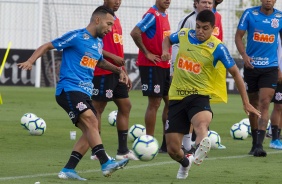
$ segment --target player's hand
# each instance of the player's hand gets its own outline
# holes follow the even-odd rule
[[[253,69],[254,67],[252,64],[253,61],[252,58],[251,58],[246,54],[245,53],[242,57],[244,62],[244,66],[248,69]]]
[[[29,61],[25,61],[25,62],[17,64],[17,65],[20,69],[27,70],[31,70],[32,68],[32,62]]]
[[[156,63],[161,61],[161,58],[157,55],[150,53],[148,53],[145,55],[147,59],[148,59],[156,65],[158,64]]]
[[[250,103],[246,103],[248,104],[244,104],[244,110],[248,116],[251,112],[252,113],[256,115],[260,118],[261,116],[261,112],[253,107]]]
[[[171,60],[171,54],[168,52],[163,52],[161,58],[164,62],[165,61]]]
[[[124,58],[117,56],[115,56],[115,58],[113,60],[117,66],[124,66],[125,65],[125,61]]]
[[[128,82],[127,87],[129,92],[132,88],[132,80],[131,82],[130,78],[128,78]]]
[[[119,82],[126,83],[124,84],[128,85],[128,81],[129,79],[127,74],[122,70],[121,71],[119,75],[120,77]]]

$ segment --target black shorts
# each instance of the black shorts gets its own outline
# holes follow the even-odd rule
[[[75,91],[66,92],[63,90],[61,94],[55,97],[57,102],[68,114],[74,125],[75,124],[77,126],[79,115],[86,111],[86,110],[91,109],[96,116],[96,112],[92,104],[92,102],[90,98],[87,94],[81,92]]]
[[[278,67],[260,68],[248,69],[244,67],[244,80],[246,84],[246,88],[248,93],[251,93],[259,91],[260,88],[269,88],[276,89],[278,77]]]
[[[168,68],[163,68],[155,66],[139,66],[140,75],[141,79],[143,96],[152,96],[159,97],[168,96],[168,94],[170,83],[170,69]]]
[[[107,75],[95,76],[93,80],[94,87],[92,97],[93,100],[98,101],[107,101],[105,102],[111,101],[114,99],[129,98],[127,85],[121,82],[119,82],[119,75],[117,74],[109,74]]]
[[[166,122],[165,129],[165,133],[177,133],[188,134],[190,128],[191,120],[196,113],[207,110],[208,111],[212,112],[210,104],[210,100],[208,96],[198,95],[191,95],[187,97],[186,97],[182,100],[170,100],[169,103],[168,119]]]
[[[280,82],[279,84],[278,82],[277,87],[275,91],[275,93],[273,97],[272,102],[276,103],[277,104],[282,104],[282,85]]]

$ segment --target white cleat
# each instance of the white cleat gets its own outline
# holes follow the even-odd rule
[[[180,179],[186,179],[188,177],[188,173],[191,167],[194,160],[194,156],[192,154],[189,154],[185,156],[189,159],[189,165],[187,167],[183,167],[181,164],[180,167],[177,173],[177,177],[175,178]]]
[[[211,142],[209,138],[207,137],[206,137],[200,142],[199,146],[196,151],[194,156],[195,158],[194,162],[196,165],[200,165],[206,157],[211,148]]]
[[[130,160],[139,160],[136,156],[132,150],[129,150],[129,152],[123,155],[121,155],[117,154],[116,157],[117,160],[121,160],[126,158]]]

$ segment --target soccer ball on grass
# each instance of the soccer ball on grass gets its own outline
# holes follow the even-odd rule
[[[116,122],[117,114],[118,111],[116,110],[111,112],[110,112],[108,116],[108,123],[112,126],[116,126]]]
[[[248,136],[248,130],[246,126],[242,124],[238,123],[236,123],[233,125],[232,126],[230,130],[230,134],[233,139],[238,140],[243,140],[247,138]]]
[[[28,127],[27,126],[29,121],[32,120],[36,119],[37,117],[35,114],[31,113],[25,113],[21,118],[21,126],[26,129],[28,130]]]
[[[46,125],[45,121],[41,118],[38,117],[34,119],[29,121],[27,125],[27,127],[29,131],[30,134],[33,135],[40,135],[44,134],[44,133],[46,130]]]
[[[248,131],[248,134],[251,135],[251,128],[249,118],[245,118],[243,119],[239,122],[239,123],[246,126]]]
[[[128,139],[131,141],[133,141],[137,138],[143,135],[146,135],[146,129],[143,125],[139,124],[136,124],[132,125],[128,131]]]
[[[221,144],[221,140],[220,135],[216,132],[212,130],[209,130],[208,132],[208,136],[211,142],[211,148],[214,149],[218,149],[218,148]]]
[[[158,151],[159,147],[158,142],[153,136],[147,135],[143,135],[139,137],[133,142],[132,148],[135,154],[139,159],[139,160],[144,161],[149,161],[155,158],[158,153]]]

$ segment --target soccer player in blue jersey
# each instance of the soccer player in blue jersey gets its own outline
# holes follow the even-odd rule
[[[81,177],[76,173],[75,168],[90,147],[94,155],[98,157],[101,165],[101,169],[104,176],[108,177],[115,171],[123,167],[128,163],[128,159],[124,159],[118,162],[108,158],[104,149],[101,138],[99,134],[98,123],[96,116],[96,112],[91,103],[91,98],[93,87],[92,81],[93,77],[93,73],[96,65],[101,68],[109,70],[120,75],[120,81],[126,83],[128,82],[128,78],[124,71],[108,62],[104,59],[102,54],[103,44],[102,39],[107,33],[111,31],[114,23],[114,14],[112,10],[100,5],[93,13],[91,17],[90,22],[86,28],[84,28],[68,32],[61,37],[57,38],[50,42],[44,44],[37,49],[27,61],[18,64],[19,68],[30,70],[32,69],[32,64],[45,53],[52,49],[63,50],[59,81],[56,88],[56,101],[68,114],[74,125],[82,131],[82,135],[75,144],[69,160],[63,169],[59,172],[58,177],[62,179],[68,179],[87,180]]]
[[[168,60],[164,61],[161,60],[162,48],[161,49],[162,42],[165,37],[170,35],[170,27],[167,10],[169,7],[171,0],[156,0],[155,5],[150,8],[144,15],[141,21],[135,26],[131,32],[131,35],[135,43],[139,47],[139,52],[136,64],[139,68],[142,86],[142,90],[143,96],[148,96],[148,104],[145,115],[145,121],[146,133],[153,136],[155,128],[157,112],[163,99],[164,103],[164,107],[162,113],[163,135],[163,139],[161,148],[162,152],[166,152],[164,129],[165,122],[167,118],[168,104],[168,93],[170,82],[170,74],[169,72],[170,64]]]
[[[172,34],[164,39],[163,44],[163,49],[162,60],[171,59],[169,49],[172,44],[179,44],[179,50],[174,65],[174,73],[169,92],[169,106],[168,119],[166,123],[166,140],[168,152],[171,158],[180,163],[180,167],[177,173],[177,179],[186,179],[188,176],[188,172],[193,162],[198,165],[203,161],[210,149],[211,143],[208,137],[208,128],[213,116],[210,103],[227,102],[227,90],[223,87],[226,82],[226,78],[219,74],[225,67],[233,77],[242,99],[244,111],[247,113],[251,112],[259,116],[259,112],[249,103],[248,97],[245,89],[244,82],[235,63],[228,50],[221,41],[211,34],[215,26],[215,16],[213,12],[209,10],[203,10],[197,15],[196,22],[196,30],[184,28],[177,32]],[[181,147],[183,136],[189,132],[190,124],[193,125],[196,135],[196,143],[197,147],[195,155],[185,155]]]
[[[246,9],[243,14],[238,25],[235,37],[235,41],[237,48],[243,59],[244,63],[244,78],[248,95],[249,97],[250,103],[261,111],[261,119],[256,114],[250,113],[249,117],[251,128],[253,141],[252,142],[252,147],[249,154],[258,157],[264,157],[268,154],[263,149],[262,145],[265,137],[267,124],[269,119],[269,106],[277,85],[278,73],[278,59],[276,54],[278,46],[278,35],[282,30],[282,12],[273,8],[277,0],[261,0],[261,6]],[[247,31],[247,43],[246,50],[243,41],[243,37]]]

